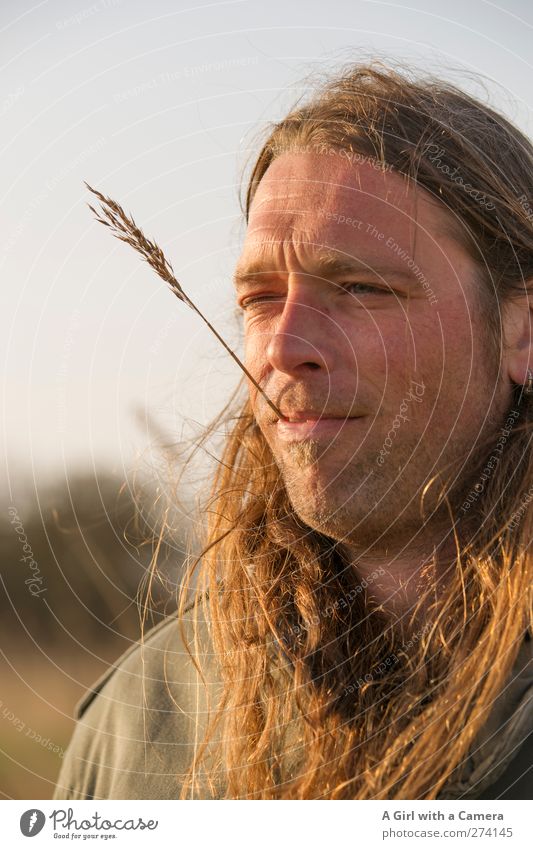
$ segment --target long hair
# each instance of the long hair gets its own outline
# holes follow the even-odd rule
[[[293,512],[280,472],[241,387],[208,432],[226,427],[225,441],[203,512],[206,534],[181,586],[178,613],[181,624],[186,603],[206,623],[221,690],[181,791],[181,798],[195,797],[214,787],[226,799],[434,799],[461,772],[466,756],[503,686],[528,628],[532,629],[530,540],[533,528],[533,462],[530,448],[532,403],[519,386],[497,442],[484,445],[476,484],[452,519],[469,527],[469,535],[456,535],[456,558],[446,573],[446,591],[437,598],[430,585],[420,601],[431,614],[420,624],[414,612],[408,633],[396,628],[372,600],[369,586],[379,571],[361,582],[334,540],[305,525]],[[487,315],[487,331],[502,356],[501,308],[508,299],[526,292],[527,279],[533,276],[533,148],[527,137],[491,108],[448,83],[431,77],[410,79],[410,75],[378,62],[345,68],[269,130],[249,178],[245,202],[246,221],[258,186],[271,162],[285,151],[334,149],[349,158],[368,157],[424,187],[446,207],[477,268]]]

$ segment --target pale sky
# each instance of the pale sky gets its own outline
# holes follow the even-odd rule
[[[67,475],[77,467],[108,464],[121,474],[148,444],[141,411],[149,410],[176,439],[212,419],[241,375],[237,367],[192,312],[179,302],[145,264],[91,219],[83,179],[118,200],[165,249],[184,288],[233,345],[241,346],[230,278],[244,233],[238,200],[239,178],[268,122],[280,118],[303,92],[306,74],[375,55],[415,63],[483,97],[484,91],[472,76],[481,73],[492,104],[532,136],[531,57],[533,6],[525,0],[491,3],[480,0],[414,0],[408,3],[373,0],[304,0],[233,0],[226,2],[95,0],[50,0],[38,3],[2,0],[0,7],[1,79],[1,221],[0,264],[2,276],[0,351],[4,372],[3,420],[5,469],[4,488],[16,491],[29,476],[37,481],[52,473]]]

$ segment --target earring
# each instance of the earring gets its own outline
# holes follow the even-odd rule
[[[524,388],[524,394],[530,395],[533,394],[533,372],[528,367],[527,372],[527,384]]]

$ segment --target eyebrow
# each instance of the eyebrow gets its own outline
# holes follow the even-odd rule
[[[326,277],[339,275],[345,273],[362,272],[379,277],[392,276],[409,280],[414,280],[415,276],[412,270],[399,268],[397,265],[387,264],[366,263],[355,258],[348,258],[340,253],[328,251],[315,254],[313,258],[312,271],[304,272],[314,276]],[[262,275],[272,275],[280,273],[278,269],[267,270],[263,260],[257,258],[248,265],[236,268],[233,277],[233,281],[237,291],[243,288],[255,278]]]

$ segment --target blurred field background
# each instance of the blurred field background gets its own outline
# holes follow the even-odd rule
[[[74,726],[73,707],[88,686],[140,636],[142,617],[145,631],[175,610],[177,588],[194,536],[183,504],[174,512],[164,489],[168,482],[156,478],[161,469],[124,479],[104,469],[73,473],[67,481],[53,479],[17,503],[5,501],[0,512],[0,549],[2,586],[0,628],[0,673],[2,684],[0,699],[0,785],[3,798],[50,798],[62,757]],[[157,575],[151,580],[150,564],[163,527],[164,533],[159,549]],[[162,456],[168,464],[168,451],[161,447]]]

